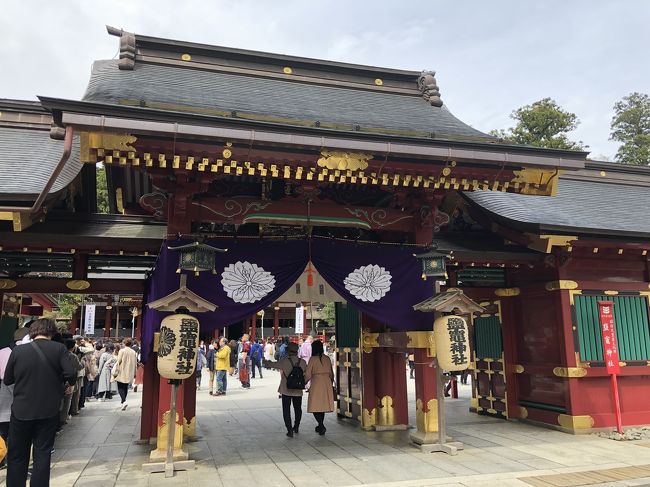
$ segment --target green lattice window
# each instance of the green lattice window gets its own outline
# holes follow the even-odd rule
[[[575,310],[579,343],[580,358],[585,361],[603,361],[602,339],[599,321],[597,301],[606,300],[614,302],[614,316],[616,327],[616,334],[620,360],[626,361],[643,360],[650,360],[650,330],[648,318],[648,303],[645,296],[617,296],[575,295]]]
[[[478,359],[490,358],[497,359],[501,358],[503,349],[502,344],[501,326],[498,316],[492,316],[488,317],[479,317],[474,320],[475,352]]]

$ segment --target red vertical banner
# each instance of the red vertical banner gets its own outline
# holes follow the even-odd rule
[[[620,373],[619,358],[616,337],[616,329],[613,312],[614,302],[610,301],[598,301],[599,315],[602,335],[603,349],[603,355],[607,371],[611,375]]]
[[[602,335],[603,349],[603,355],[607,371],[611,378],[611,384],[614,402],[617,431],[622,434],[622,419],[617,381],[617,376],[620,372],[619,357],[616,336],[616,328],[613,311],[614,302],[610,301],[597,301]]]

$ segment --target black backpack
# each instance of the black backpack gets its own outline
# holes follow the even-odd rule
[[[300,366],[300,358],[297,364],[295,364],[289,359],[292,366],[291,373],[287,377],[286,383],[288,389],[292,389],[303,390],[305,387],[305,381],[303,369]]]

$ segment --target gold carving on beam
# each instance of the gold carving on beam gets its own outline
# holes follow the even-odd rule
[[[71,280],[66,283],[66,287],[69,289],[74,290],[84,290],[89,289],[91,285],[89,281],[85,280]]]
[[[558,377],[571,378],[578,378],[587,376],[587,371],[585,368],[577,367],[555,367],[553,370],[553,374]]]
[[[379,337],[379,333],[372,333],[366,330],[362,331],[362,341],[361,341],[364,354],[365,353],[371,353],[373,348],[379,347],[378,339]]]
[[[368,161],[374,157],[372,154],[335,151],[331,151],[323,150],[321,153],[321,158],[318,159],[317,164],[320,167],[332,170],[365,170],[368,166]]]
[[[8,290],[16,287],[17,285],[16,281],[9,279],[0,279],[0,290]]]
[[[135,148],[131,145],[138,139],[130,134],[121,133],[97,132],[80,132],[80,162],[93,163],[97,162],[98,150],[109,151],[113,151],[136,152]]]
[[[568,280],[559,280],[557,281],[551,281],[545,284],[545,288],[547,291],[568,290],[573,290],[578,288],[578,283],[574,281]]]
[[[594,424],[594,418],[588,415],[573,416],[564,414],[559,414],[557,420],[559,425],[566,429],[575,430],[579,430],[588,429],[592,428]]]
[[[604,293],[605,295],[614,296],[618,295],[619,293],[618,291],[614,290],[605,290]]]
[[[408,348],[422,348],[427,349],[427,357],[436,357],[435,338],[433,331],[411,331],[406,333],[408,340]]]
[[[517,374],[519,374],[524,373],[525,369],[523,365],[521,365],[517,364],[513,366],[513,372]]]
[[[579,240],[578,236],[556,235],[545,235],[525,234],[530,238],[531,242],[528,246],[531,249],[546,253],[550,253],[554,246],[561,247],[568,247],[570,242]]]
[[[389,395],[382,397],[379,401],[380,405],[379,410],[377,416],[377,424],[381,426],[390,426],[395,425],[395,414],[393,404],[393,398]]]
[[[501,297],[512,297],[520,295],[521,292],[519,288],[515,287],[513,288],[506,288],[496,289],[495,291],[495,295]]]
[[[438,410],[437,399],[430,399],[427,403],[428,412],[423,411],[423,403],[421,399],[417,399],[416,404],[416,422],[418,431],[428,433],[438,432]]]
[[[518,192],[522,194],[550,196],[555,196],[557,192],[557,184],[559,179],[560,171],[556,170],[533,168],[525,168],[521,170],[513,171],[516,177],[511,181],[515,186],[520,188]]]

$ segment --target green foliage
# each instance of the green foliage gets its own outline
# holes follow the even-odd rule
[[[59,310],[53,313],[56,318],[71,318],[76,310],[81,304],[83,296],[78,294],[63,294],[58,296],[58,304]]]
[[[110,212],[109,208],[108,191],[107,185],[106,170],[104,164],[99,164],[96,166],[97,174],[96,178],[97,194],[97,204],[98,212],[106,214]]]
[[[329,302],[325,304],[320,312],[322,319],[328,322],[329,326],[334,326],[335,322],[335,302]]]
[[[614,116],[611,123],[611,139],[622,143],[617,152],[616,157],[617,162],[636,165],[650,165],[650,97],[646,94],[634,92],[625,97],[614,105]]]
[[[539,147],[561,149],[581,150],[586,147],[582,143],[569,140],[566,134],[576,128],[579,123],[576,114],[563,110],[552,98],[545,98],[530,105],[524,106],[512,112],[510,117],[517,122],[515,126],[505,130],[494,130],[489,133],[502,139],[507,143],[529,145]]]

